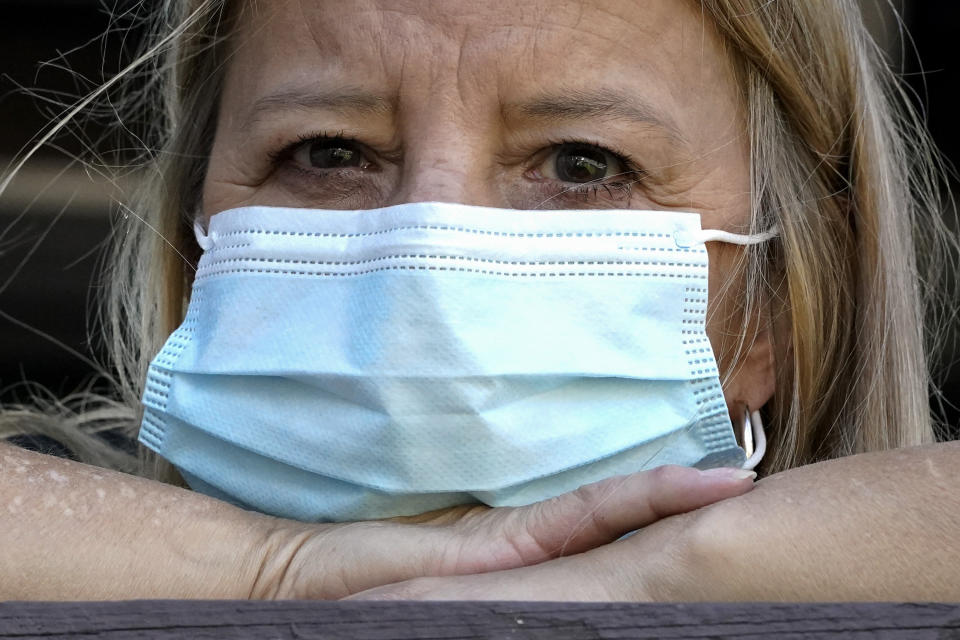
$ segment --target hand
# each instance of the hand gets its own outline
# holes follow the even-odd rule
[[[960,599],[960,547],[956,543],[956,532],[960,530],[960,500],[957,496],[956,478],[960,477],[960,441],[854,455],[795,468],[765,478],[746,495],[661,520],[629,538],[576,555],[528,567],[473,576],[420,578],[359,593],[358,599],[578,600],[735,601],[923,601],[954,602]]]
[[[257,598],[341,598],[375,587],[426,576],[453,576],[506,570],[533,565],[607,545],[627,533],[672,515],[683,513],[751,490],[752,480],[732,470],[701,471],[669,465],[637,474],[606,479],[552,499],[520,508],[464,506],[411,518],[337,525],[310,525],[280,520],[266,540],[268,555],[251,596]],[[544,564],[542,571],[530,572],[536,582],[550,577],[561,567],[579,568],[582,561],[570,558],[572,564]]]
[[[677,600],[670,591],[663,592],[666,586],[684,582],[690,576],[688,530],[703,511],[680,514],[661,519],[632,536],[576,555],[554,559],[536,565],[472,575],[461,575],[446,577],[421,577],[370,589],[346,598],[350,600],[460,600],[569,601],[588,602]]]

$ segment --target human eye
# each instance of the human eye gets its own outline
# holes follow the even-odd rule
[[[301,170],[319,174],[335,172],[347,169],[364,171],[374,170],[377,166],[370,158],[371,153],[361,144],[341,134],[320,134],[300,136],[297,141],[287,146],[274,157],[275,163],[292,162]]]
[[[644,172],[626,155],[592,143],[577,141],[567,141],[553,144],[538,155],[534,166],[526,172],[526,177],[539,185],[544,194],[543,205],[556,201],[592,202],[599,206],[617,206],[629,201],[634,185],[643,179]]]
[[[341,132],[335,133],[319,132],[300,136],[270,156],[277,177],[287,190],[295,194],[303,202],[322,208],[369,208],[377,206],[382,196],[382,167],[379,156],[366,145]]]

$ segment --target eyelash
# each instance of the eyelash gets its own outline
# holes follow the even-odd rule
[[[573,138],[575,139],[554,139],[548,140],[545,150],[552,153],[564,146],[582,145],[603,151],[612,155],[624,169],[621,173],[615,175],[616,180],[606,182],[577,184],[573,183],[554,182],[550,188],[553,192],[542,204],[551,199],[559,197],[569,200],[582,201],[597,199],[602,190],[612,200],[627,200],[631,194],[633,185],[643,182],[647,174],[630,155],[619,149],[599,144],[589,140]],[[619,191],[619,195],[614,194]]]
[[[362,149],[367,149],[363,145],[357,142],[356,139],[342,131],[334,133],[326,131],[318,131],[312,133],[302,134],[298,135],[296,139],[284,145],[280,150],[268,153],[271,163],[275,168],[279,168],[282,164],[290,160],[297,150],[305,144],[325,141],[340,140],[356,145]]]
[[[567,145],[581,145],[608,152],[625,170],[616,176],[617,180],[606,182],[576,184],[547,179],[535,181],[545,196],[540,205],[557,198],[579,202],[598,199],[602,193],[612,201],[628,200],[632,192],[633,185],[643,182],[647,174],[627,153],[617,149],[601,145],[585,139],[555,139],[547,141],[547,146],[538,155],[547,152],[552,153]],[[295,164],[292,159],[296,152],[305,144],[321,142],[338,141],[348,142],[369,158],[373,153],[355,138],[343,132],[318,131],[299,135],[296,139],[286,144],[279,151],[268,153],[271,163],[275,170],[287,165]],[[353,172],[349,170],[312,170],[297,165],[294,169],[299,173],[312,179],[324,181]],[[354,188],[362,188],[358,180]],[[351,184],[343,187],[351,188]]]

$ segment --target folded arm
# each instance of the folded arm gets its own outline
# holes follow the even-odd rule
[[[801,601],[910,600],[959,601],[960,593],[960,441],[916,448],[859,455],[802,467],[771,476],[757,483],[753,491],[686,513],[659,520],[629,538],[568,558],[561,558],[537,566],[471,576],[417,579],[361,593],[357,598],[422,599]]]
[[[690,528],[681,546],[686,570],[672,574],[663,562],[659,570],[664,580],[648,582],[651,594],[665,599],[842,601],[863,600],[960,600],[960,441],[929,446],[853,456],[780,473],[758,482],[753,492],[689,514]]]
[[[183,489],[27,451],[0,442],[0,580],[0,599],[79,599],[194,598],[249,598],[259,569],[264,565],[271,528],[269,520]]]
[[[566,554],[574,554],[611,542],[626,532],[670,515],[751,490],[751,480],[723,472],[706,474],[675,466],[602,481],[562,496],[521,508],[466,506],[408,519],[327,525],[301,523],[246,511],[192,492],[151,481],[30,452],[0,444],[0,600],[14,599],[257,598],[335,598],[417,576],[472,573],[535,564]]]

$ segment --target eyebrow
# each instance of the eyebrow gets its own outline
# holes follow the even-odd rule
[[[528,118],[552,120],[584,120],[596,118],[621,119],[636,123],[651,125],[661,129],[676,142],[686,144],[686,140],[671,117],[638,97],[612,89],[598,89],[592,91],[570,90],[559,93],[543,95],[526,102],[505,105],[502,112],[506,115],[517,113]],[[257,122],[264,114],[279,111],[293,111],[326,110],[376,115],[390,114],[394,109],[390,100],[382,96],[354,88],[346,87],[341,89],[322,90],[290,89],[259,98],[242,118],[242,128],[248,128]]]
[[[280,111],[300,111],[321,110],[373,114],[385,114],[393,111],[389,100],[381,96],[353,88],[346,87],[332,90],[315,90],[295,89],[285,90],[260,98],[251,106],[242,119],[242,126],[246,128],[254,124],[265,114]]]
[[[600,89],[592,91],[571,90],[560,93],[544,95],[523,103],[507,105],[504,110],[505,114],[516,113],[531,118],[555,120],[580,120],[596,118],[605,118],[627,120],[635,123],[652,125],[662,129],[672,138],[679,142],[685,142],[685,138],[672,118],[649,103],[635,96],[612,89]]]

